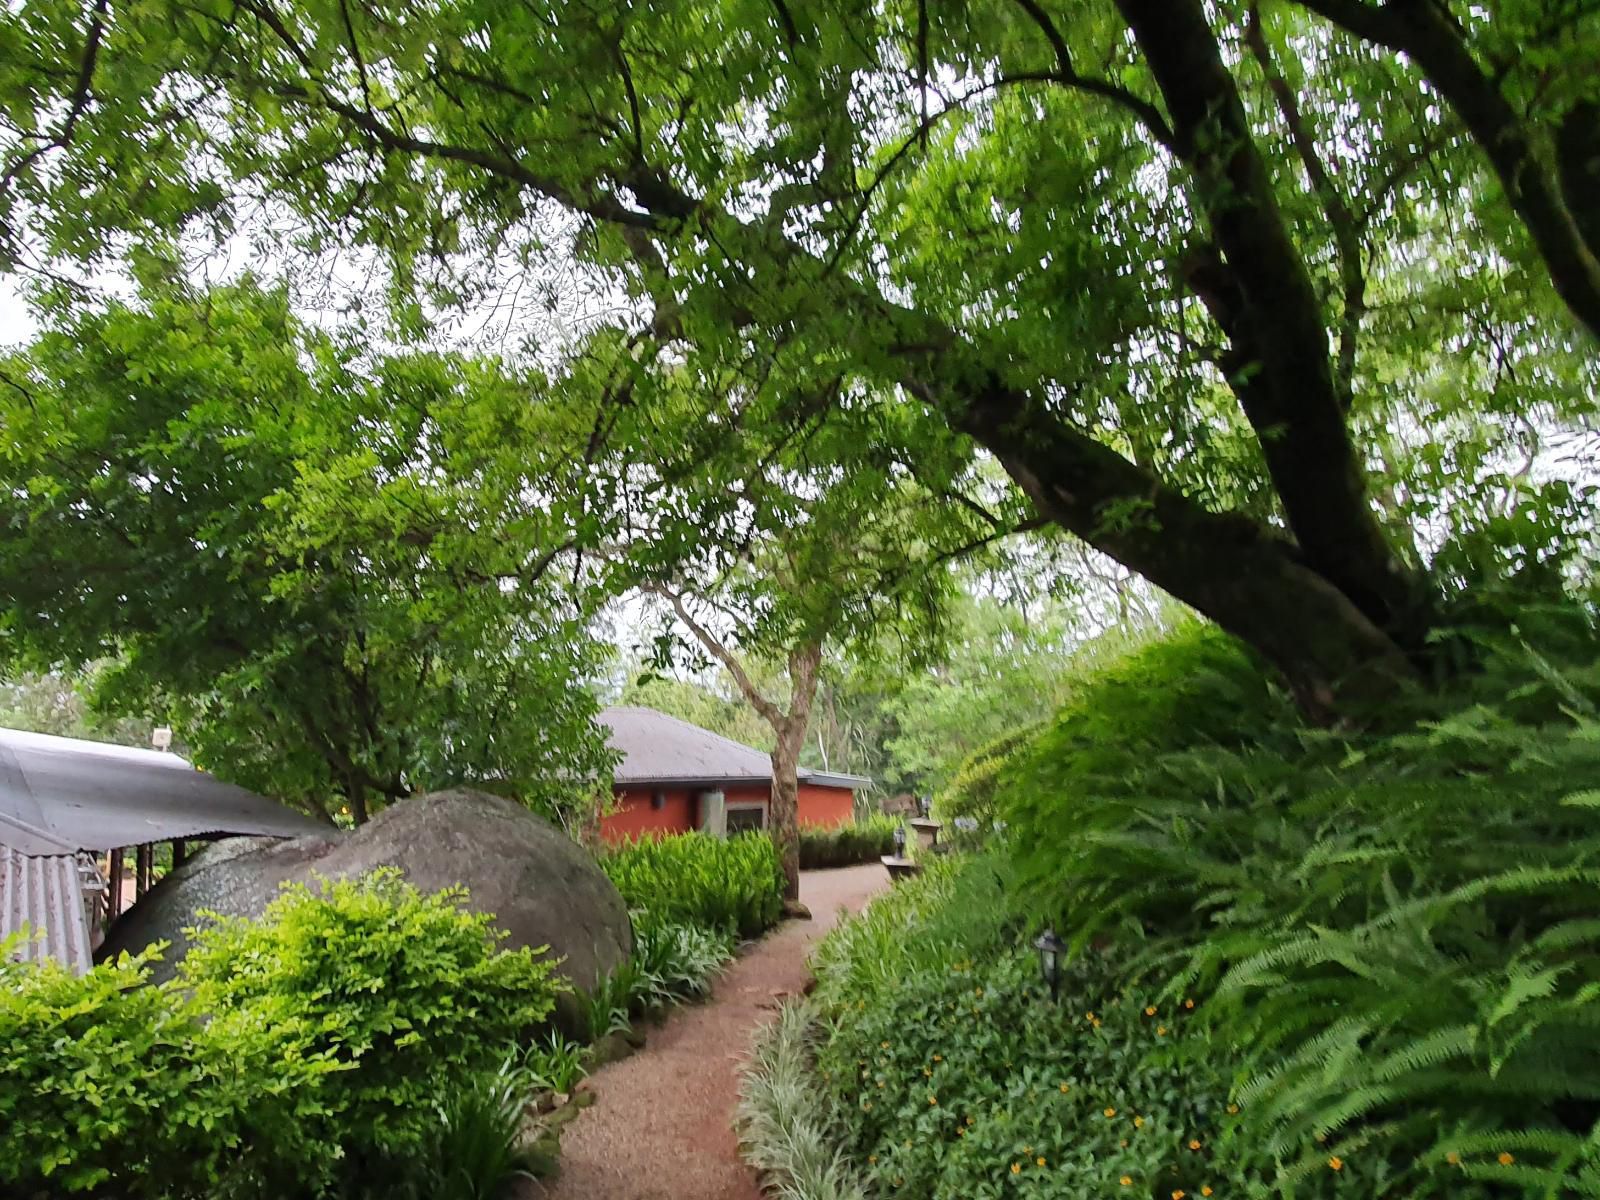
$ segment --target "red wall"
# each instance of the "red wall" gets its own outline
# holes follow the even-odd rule
[[[853,793],[849,789],[801,782],[799,786],[798,808],[799,822],[802,826],[834,827],[848,823],[853,817]]]
[[[617,808],[601,820],[601,836],[607,842],[620,842],[644,835],[684,832],[698,827],[697,795],[702,789],[665,789],[663,808],[656,809],[651,806],[652,789],[617,790]],[[803,826],[836,826],[849,822],[853,813],[853,793],[845,788],[803,783],[798,788],[799,823]],[[729,804],[769,801],[769,790],[763,786],[723,788],[725,801]]]

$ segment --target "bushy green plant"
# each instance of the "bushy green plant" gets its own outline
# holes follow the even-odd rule
[[[947,785],[936,794],[933,801],[933,814],[951,827],[958,820],[972,821],[982,832],[991,830],[997,817],[995,802],[1000,775],[1013,756],[1041,731],[1042,725],[1032,724],[1007,732],[976,750],[959,764]]]
[[[844,1130],[835,1101],[815,1084],[810,1045],[813,1017],[810,1005],[802,1001],[783,1006],[776,1019],[758,1034],[741,1079],[736,1125],[745,1159],[762,1174],[768,1191],[786,1200],[866,1200],[866,1188],[842,1148]]]
[[[657,1013],[684,1000],[701,998],[709,993],[714,976],[732,955],[731,934],[688,923],[673,921],[644,910],[633,913],[634,952],[630,959],[607,972],[582,1002],[588,1035],[592,1041],[630,1028],[636,1018]]]
[[[894,833],[901,825],[900,819],[884,814],[873,814],[862,819],[836,826],[802,826],[800,830],[799,857],[801,869],[822,869],[872,862],[894,851]]]
[[[312,1187],[324,1176],[325,1149],[304,1127],[321,1116],[320,1088],[325,1075],[338,1067],[326,1055],[302,1052],[268,1024],[229,1013],[208,1015],[176,988],[147,983],[154,951],[102,964],[80,977],[56,963],[12,963],[9,944],[0,943],[0,1128],[0,1191],[8,1196],[47,1197],[80,1194],[114,1194],[125,1199],[282,1195],[303,1180]]]
[[[748,834],[722,839],[695,832],[656,838],[643,838],[611,849],[601,857],[601,864],[631,909],[645,909],[655,917],[716,929],[747,938],[758,936],[781,919],[784,883],[781,860],[772,841],[763,834]]]
[[[495,1068],[506,1051],[547,1019],[564,984],[541,951],[501,949],[490,917],[463,909],[461,888],[423,896],[390,869],[360,879],[335,882],[316,892],[299,885],[285,890],[258,921],[219,917],[198,932],[177,978],[202,1011],[271,1029],[306,1058],[336,1065],[319,1090],[321,1110],[307,1126],[317,1130],[347,1189],[375,1189],[408,1173],[435,1130],[437,1097]]]

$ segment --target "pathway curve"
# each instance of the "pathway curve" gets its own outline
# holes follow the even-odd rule
[[[777,997],[801,991],[808,979],[806,960],[811,945],[835,923],[840,906],[856,910],[888,883],[883,866],[874,864],[801,874],[801,898],[813,915],[809,921],[789,921],[728,967],[707,1002],[677,1009],[662,1026],[649,1026],[646,1048],[631,1057],[603,1068],[592,1077],[597,1100],[562,1133],[561,1174],[548,1184],[527,1184],[521,1200],[760,1200],[755,1176],[741,1161],[732,1127],[740,1067],[756,1029],[770,1020]]]

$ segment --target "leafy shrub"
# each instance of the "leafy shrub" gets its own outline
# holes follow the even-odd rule
[[[590,1040],[629,1029],[634,1019],[654,1014],[685,1000],[702,998],[710,992],[712,978],[732,956],[731,935],[691,924],[667,920],[645,910],[634,913],[634,952],[631,958],[606,974],[583,1002]]]
[[[1065,966],[1059,1001],[1051,1001],[1025,930],[1004,920],[1005,865],[979,857],[947,863],[900,887],[828,935],[814,959],[820,983],[813,997],[823,1032],[816,1052],[818,1079],[842,1124],[845,1149],[876,1192],[948,1199],[1018,1195],[1078,1200],[1105,1197],[1233,1196],[1278,1194],[1273,1157],[1246,1133],[1248,1116],[1228,1095],[1235,1061],[1210,1042],[1203,1004],[1165,998],[1157,980],[1136,989],[1119,952],[1087,950]],[[1385,1163],[1350,1152],[1334,1168],[1332,1151],[1288,1192],[1299,1199],[1388,1195]],[[1457,1180],[1453,1196],[1487,1195]]]
[[[104,964],[79,977],[59,964],[12,963],[8,944],[0,945],[0,1130],[0,1191],[9,1196],[38,1197],[112,1192],[122,1198],[276,1195],[303,1177],[316,1181],[323,1148],[302,1134],[301,1117],[315,1118],[322,1078],[337,1066],[318,1054],[304,1054],[267,1023],[229,1013],[210,1018],[174,987],[147,984],[154,951]]]
[[[1481,631],[1474,652],[1477,668],[1440,697],[1414,697],[1383,726],[1335,731],[1308,729],[1243,656],[1215,635],[1194,632],[1135,656],[1088,690],[1002,774],[1004,807],[1031,912],[1060,926],[1080,949],[1109,940],[1125,953],[1124,987],[1163,982],[1162,1003],[1197,995],[1209,1037],[1186,1042],[1190,1063],[1234,1061],[1242,1113],[1228,1150],[1240,1159],[1262,1152],[1278,1164],[1273,1187],[1304,1188],[1339,1161],[1341,1178],[1366,1170],[1373,1195],[1600,1195],[1600,923],[1600,799],[1600,664],[1586,610],[1545,613],[1525,611],[1522,636]]]
[[[786,1005],[771,1024],[760,1031],[742,1075],[736,1125],[745,1159],[763,1175],[770,1191],[789,1200],[864,1200],[866,1193],[857,1173],[839,1147],[844,1133],[835,1102],[817,1087],[812,1076],[810,1040],[813,1018],[809,1005],[802,1002]]]
[[[725,839],[694,833],[636,840],[607,851],[600,863],[631,909],[645,909],[657,918],[715,929],[746,938],[756,937],[781,919],[784,882],[780,857],[770,838],[760,834],[748,834]]]
[[[865,819],[832,827],[804,826],[800,829],[799,860],[801,869],[830,868],[872,862],[894,851],[894,833],[901,823],[898,819],[884,814],[873,814]]]
[[[494,1070],[508,1049],[548,1018],[563,984],[550,961],[531,949],[500,950],[491,917],[462,908],[463,888],[424,896],[388,868],[358,880],[337,881],[316,894],[302,885],[285,889],[258,921],[221,917],[199,930],[177,978],[207,1013],[233,1013],[275,1029],[300,1054],[341,1068],[323,1078],[315,1125],[341,1158],[340,1176],[371,1188],[392,1172],[404,1175],[436,1126],[435,1100],[462,1081]]]

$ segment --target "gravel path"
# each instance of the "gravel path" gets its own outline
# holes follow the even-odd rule
[[[727,968],[708,1002],[679,1009],[661,1026],[649,1027],[646,1049],[598,1071],[592,1079],[597,1101],[562,1133],[561,1174],[548,1185],[528,1184],[521,1200],[759,1200],[760,1192],[753,1174],[741,1161],[731,1124],[737,1093],[737,1072],[757,1027],[769,1020],[777,998],[801,991],[809,977],[805,961],[811,944],[834,924],[841,905],[854,911],[889,883],[881,864],[803,873],[800,896],[814,917],[786,923]]]

